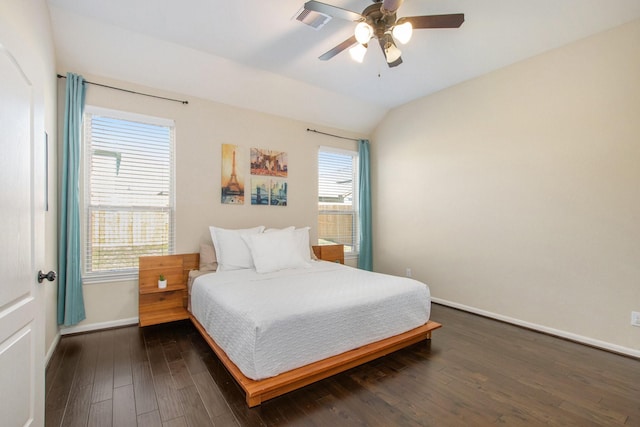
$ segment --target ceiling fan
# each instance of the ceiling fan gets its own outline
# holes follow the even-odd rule
[[[369,41],[373,38],[377,39],[382,50],[389,67],[395,67],[402,63],[401,52],[396,45],[395,41],[405,44],[410,40],[413,29],[437,28],[459,28],[464,21],[464,14],[428,15],[397,18],[396,14],[404,0],[373,0],[374,4],[367,7],[360,13],[312,0],[305,3],[301,13],[295,18],[319,30],[327,21],[334,17],[359,23],[355,27],[354,35],[325,53],[318,58],[322,60],[328,60],[348,48],[352,58],[358,62],[362,62],[367,51]]]

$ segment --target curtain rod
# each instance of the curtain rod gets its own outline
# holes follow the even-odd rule
[[[93,82],[85,80],[85,83],[116,90],[139,95],[156,98],[170,101],[177,102],[184,104],[188,104],[188,101],[184,100],[181,100],[170,98],[149,94],[139,92],[131,90],[116,87],[98,83]],[[57,77],[66,79],[66,76],[58,74],[57,73]]]
[[[359,139],[346,137],[333,134],[327,133],[313,129],[307,128],[307,131],[325,135],[333,137],[342,139],[355,141],[359,141]]]

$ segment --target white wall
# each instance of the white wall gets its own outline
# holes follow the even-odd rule
[[[188,105],[135,95],[91,85],[87,89],[86,104],[153,116],[174,119],[176,126],[176,253],[198,252],[200,243],[210,239],[208,227],[212,225],[229,228],[241,228],[263,224],[269,227],[300,226],[311,226],[311,241],[316,242],[317,208],[317,149],[324,145],[357,150],[356,142],[332,138],[308,132],[308,127],[352,137],[363,137],[343,130],[321,128],[315,125],[186,96],[138,86],[87,74],[77,69],[69,70],[58,63],[60,75],[70,71],[84,76],[87,80],[158,95],[189,100]],[[249,148],[253,147],[285,151],[288,153],[288,207],[251,206],[247,190],[244,206],[224,205],[220,204],[221,168],[221,144],[234,144],[245,148],[247,163],[249,159]],[[83,288],[87,319],[66,332],[130,322],[137,317],[137,281],[85,284]],[[249,186],[248,162],[245,166],[245,185]],[[59,82],[60,95],[64,93],[64,79]]]
[[[374,266],[377,271],[404,275],[406,266],[413,268],[413,276],[428,283],[434,297],[461,306],[635,354],[640,356],[640,328],[630,326],[630,311],[640,311],[640,125],[640,20],[589,38],[489,74],[393,110],[374,132],[372,151],[374,234]]]
[[[44,224],[36,223],[38,236],[43,235],[45,240],[44,248],[35,248],[39,251],[44,249],[44,265],[36,266],[44,271],[57,270],[57,248],[56,231],[57,227],[55,178],[56,112],[55,55],[48,9],[45,0],[12,0],[0,2],[0,31],[3,35],[3,41],[15,40],[15,45],[6,46],[17,58],[20,63],[26,70],[33,86],[35,136],[37,144],[42,142],[42,132],[46,132],[49,137],[49,195],[49,211],[45,213]],[[55,283],[44,282],[44,300],[41,308],[45,313],[45,330],[43,335],[45,339],[45,351],[50,349],[58,334],[56,315],[57,288]]]

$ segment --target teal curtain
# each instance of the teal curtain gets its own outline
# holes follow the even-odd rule
[[[359,150],[359,241],[360,250],[358,261],[358,268],[370,271],[372,271],[373,267],[372,240],[371,207],[370,172],[369,147],[369,140],[359,140],[358,144]]]
[[[81,268],[80,223],[80,188],[79,184],[82,118],[85,99],[85,82],[81,76],[69,73],[66,77],[66,92],[62,156],[60,210],[58,276],[58,324],[68,326],[74,325],[85,319],[85,311],[82,287]]]

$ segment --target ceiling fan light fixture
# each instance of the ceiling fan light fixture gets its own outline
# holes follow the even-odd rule
[[[353,60],[359,63],[362,63],[364,58],[367,51],[367,46],[359,43],[358,44],[351,48],[349,50],[350,55]]]
[[[387,63],[391,64],[398,60],[399,59],[402,53],[394,44],[388,44],[384,49],[387,62]]]
[[[413,28],[411,22],[408,21],[402,24],[394,26],[392,32],[393,36],[396,40],[402,44],[405,44],[409,42],[411,38]]]
[[[370,25],[363,21],[358,23],[355,28],[354,34],[358,42],[362,45],[367,44],[373,35],[373,30]]]

